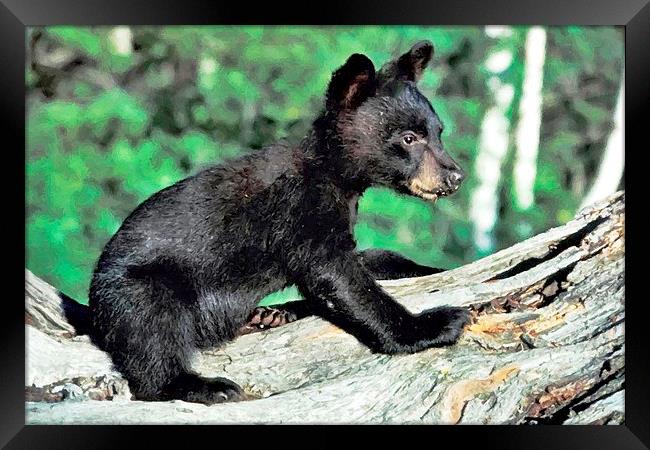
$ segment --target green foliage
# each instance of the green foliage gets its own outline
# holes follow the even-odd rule
[[[362,198],[356,234],[360,248],[379,247],[395,250],[421,263],[451,268],[477,258],[468,213],[480,125],[489,102],[483,65],[488,47],[502,45],[517,49],[515,61],[503,78],[520,85],[526,28],[517,28],[511,37],[495,43],[478,27],[213,27],[131,27],[133,51],[119,51],[113,28],[52,27],[28,30],[31,60],[26,69],[28,112],[27,139],[27,264],[30,269],[71,296],[85,303],[90,276],[103,246],[132,209],[151,194],[211,164],[258,149],[282,137],[295,141],[304,134],[321,105],[323,92],[331,74],[353,52],[363,52],[379,65],[420,39],[431,39],[436,47],[434,62],[419,85],[445,122],[444,142],[449,152],[470,174],[460,192],[433,205],[383,189],[372,189]],[[512,151],[507,158],[501,183],[499,220],[495,229],[498,249],[570,219],[589,184],[609,132],[623,61],[622,31],[611,28],[550,28],[545,72],[542,138],[535,189],[537,204],[529,211],[517,211],[512,200]],[[266,304],[299,297],[294,287],[264,299]]]

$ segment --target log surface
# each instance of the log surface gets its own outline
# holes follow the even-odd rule
[[[391,356],[374,354],[343,331],[321,319],[311,317],[272,330],[242,336],[225,347],[198,353],[193,367],[205,376],[224,376],[235,381],[258,399],[243,402],[208,406],[179,401],[149,402],[131,401],[127,383],[111,368],[109,357],[91,344],[86,336],[77,336],[63,317],[58,292],[26,270],[26,325],[27,341],[26,418],[28,424],[306,423],[585,424],[624,423],[624,193],[620,192],[583,210],[570,222],[463,267],[425,277],[380,282],[384,288],[414,313],[440,305],[468,306],[473,310],[474,320],[456,345],[408,355]]]

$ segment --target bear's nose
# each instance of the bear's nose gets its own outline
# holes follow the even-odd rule
[[[447,177],[447,183],[450,188],[454,191],[458,189],[460,185],[464,178],[464,174],[462,171],[458,171],[454,170],[455,171],[451,171]]]
[[[456,184],[460,184],[463,178],[463,176],[461,173],[457,172],[452,172],[450,175],[450,179],[452,183]]]

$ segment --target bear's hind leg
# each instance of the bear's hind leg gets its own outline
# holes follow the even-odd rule
[[[136,399],[150,401],[182,400],[207,404],[246,399],[243,390],[234,382],[221,378],[210,379],[201,377],[190,370],[191,355],[196,349],[195,317],[186,299],[178,298],[176,291],[148,278],[122,280],[120,292],[121,299],[129,298],[129,308],[111,308],[112,321],[104,338],[102,347],[110,354],[116,367],[129,382],[129,386]],[[117,318],[114,314],[116,309],[122,312]]]

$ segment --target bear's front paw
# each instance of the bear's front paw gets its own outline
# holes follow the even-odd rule
[[[469,310],[465,308],[453,307],[442,307],[428,311],[423,314],[430,323],[431,329],[434,333],[433,340],[433,346],[441,346],[454,344],[459,338],[462,333],[464,328],[470,321],[471,315]]]
[[[290,311],[268,307],[256,307],[250,315],[245,325],[239,330],[239,334],[246,334],[271,328],[275,328],[292,322],[298,319],[297,318],[296,314]]]

